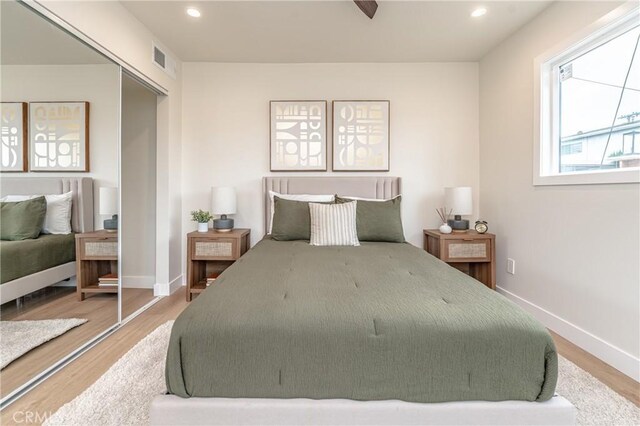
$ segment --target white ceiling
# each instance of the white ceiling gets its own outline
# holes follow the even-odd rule
[[[0,64],[5,65],[67,65],[90,64],[107,64],[111,62],[91,48],[35,13],[30,9],[14,1],[0,1]]]
[[[400,1],[378,0],[379,8],[373,20],[369,20],[351,0],[327,1],[121,1],[123,5],[154,33],[157,37],[183,61],[244,62],[419,62],[442,61],[477,61],[491,49],[549,5],[550,1],[488,1],[483,2],[449,1]],[[470,12],[480,5],[485,6],[489,11],[483,18],[470,18]],[[202,13],[201,18],[191,18],[185,14],[186,6],[196,6]]]

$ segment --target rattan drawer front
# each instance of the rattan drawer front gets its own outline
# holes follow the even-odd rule
[[[195,240],[193,243],[193,259],[233,259],[235,256],[237,240],[233,239],[219,239],[217,240]]]
[[[469,260],[478,261],[490,261],[491,256],[490,249],[490,242],[487,240],[475,240],[471,241],[446,241],[446,244],[444,253],[446,257],[445,261],[465,261]]]
[[[88,257],[117,257],[118,253],[118,246],[117,242],[103,241],[86,241],[84,247],[84,255]]]

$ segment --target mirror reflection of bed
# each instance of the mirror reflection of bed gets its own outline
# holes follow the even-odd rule
[[[119,66],[22,4],[14,1],[1,1],[0,96],[3,109],[3,136],[5,129],[4,113],[8,104],[25,105],[24,124],[27,146],[32,135],[30,111],[34,103],[46,103],[50,110],[59,111],[52,103],[82,102],[86,109],[86,153],[86,168],[82,170],[34,170],[31,157],[22,170],[0,173],[0,198],[3,206],[0,220],[3,236],[0,246],[0,365],[0,396],[3,400],[54,365],[154,300],[155,264],[156,95],[123,72]],[[22,207],[33,213],[44,206],[42,229],[27,237],[5,240],[4,227],[22,217],[19,210],[7,216],[4,208],[15,209],[23,202],[31,207]],[[116,228],[106,232],[107,222],[117,213]],[[46,229],[50,223],[66,223],[69,229]],[[107,192],[115,196],[115,204],[108,202]]]

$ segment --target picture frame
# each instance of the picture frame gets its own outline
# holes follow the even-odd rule
[[[362,172],[390,171],[390,100],[337,100],[332,102],[333,135],[332,166],[333,171]]]
[[[275,172],[302,171],[327,171],[327,101],[320,100],[300,101],[291,100],[289,101],[270,101],[270,171]]]
[[[30,102],[29,107],[29,171],[34,172],[90,172],[90,151],[90,103],[85,101],[66,102],[52,102]]]
[[[28,104],[25,102],[0,102],[1,111],[0,120],[0,172],[27,172],[28,168]]]

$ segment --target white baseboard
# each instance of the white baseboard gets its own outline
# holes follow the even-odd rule
[[[574,324],[567,321],[541,307],[530,302],[503,288],[498,286],[497,290],[506,297],[533,315],[547,327],[576,345],[635,380],[640,382],[640,359],[609,343]]]
[[[181,274],[169,283],[156,283],[154,286],[154,296],[168,296],[170,295],[183,285],[182,280],[183,282],[183,275]]]
[[[151,276],[123,276],[122,280],[121,280],[123,288],[143,288],[150,289],[154,288],[155,282],[155,277]]]

